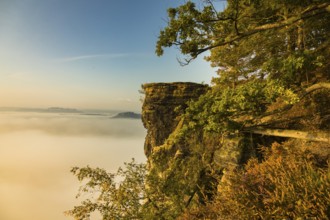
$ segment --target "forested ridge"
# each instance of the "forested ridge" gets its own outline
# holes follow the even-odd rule
[[[218,10],[218,1],[204,0],[197,5],[191,1],[187,1],[177,8],[168,8],[168,25],[160,31],[156,47],[156,54],[162,56],[167,47],[176,47],[181,53],[180,64],[187,65],[206,53],[205,58],[213,67],[217,68],[217,77],[212,78],[212,84],[197,98],[175,108],[175,126],[166,140],[148,148],[147,164],[138,164],[134,160],[128,163],[116,173],[109,173],[103,169],[86,167],[72,169],[73,174],[85,183],[81,189],[81,193],[92,193],[94,198],[86,200],[66,213],[76,219],[87,220],[92,212],[99,211],[104,219],[330,219],[330,107],[330,49],[329,45],[330,13],[330,2],[326,0],[228,0],[223,11]]]

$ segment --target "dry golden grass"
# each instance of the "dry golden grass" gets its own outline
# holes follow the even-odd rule
[[[306,151],[299,151],[294,146],[282,145],[276,143],[269,149],[264,149],[265,160],[260,163],[255,159],[250,160],[243,170],[239,170],[230,174],[226,174],[226,181],[222,181],[218,187],[218,193],[215,199],[205,206],[192,210],[183,215],[182,219],[255,219],[330,219],[330,171],[329,166],[323,164],[322,168],[318,166],[315,162],[314,156]]]

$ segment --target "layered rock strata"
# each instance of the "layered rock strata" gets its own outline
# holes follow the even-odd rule
[[[163,144],[164,142],[175,129],[179,121],[178,116],[183,113],[184,110],[187,106],[188,101],[195,100],[207,91],[209,87],[207,85],[188,82],[175,82],[173,83],[148,83],[141,86],[145,95],[142,110],[142,119],[144,127],[147,129],[147,133],[144,147],[146,156],[150,155],[152,148]]]

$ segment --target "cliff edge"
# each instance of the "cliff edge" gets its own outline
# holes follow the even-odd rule
[[[145,94],[144,101],[142,108],[142,122],[147,131],[144,148],[146,156],[149,156],[153,147],[161,145],[175,129],[178,123],[178,116],[182,113],[187,106],[188,101],[195,100],[207,91],[209,87],[208,85],[189,82],[174,82],[172,83],[151,83],[143,84],[142,88]]]

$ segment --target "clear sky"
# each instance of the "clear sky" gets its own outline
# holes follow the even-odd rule
[[[0,107],[50,107],[54,106],[76,108],[97,108],[139,110],[141,105],[138,91],[142,83],[151,82],[192,81],[209,83],[215,71],[202,58],[185,67],[181,67],[176,59],[180,54],[178,50],[173,49],[167,50],[163,57],[157,57],[154,52],[159,31],[166,25],[166,8],[178,6],[183,1],[175,0],[0,0]]]

